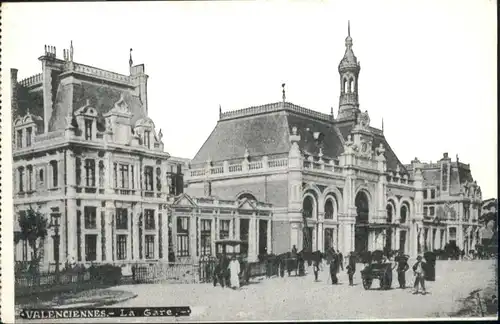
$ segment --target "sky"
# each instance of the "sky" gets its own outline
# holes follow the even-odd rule
[[[470,164],[473,176],[482,188],[484,198],[497,197],[497,101],[496,2],[487,0],[395,0],[391,1],[266,1],[146,2],[10,3],[2,5],[2,72],[17,67],[21,79],[41,72],[41,63],[36,59],[43,54],[44,45],[56,45],[58,57],[73,41],[74,61],[128,75],[129,48],[133,48],[134,65],[144,63],[148,76],[148,109],[157,129],[161,128],[166,151],[174,156],[193,158],[217,123],[220,105],[224,111],[281,101],[281,84],[286,83],[286,101],[328,114],[332,106],[337,115],[340,85],[338,65],[344,53],[349,19],[354,52],[361,64],[359,83],[360,109],[369,113],[372,126],[380,128],[383,120],[385,137],[401,161],[408,164],[416,156],[422,161],[438,161],[446,151],[454,161],[457,153],[461,162]]]

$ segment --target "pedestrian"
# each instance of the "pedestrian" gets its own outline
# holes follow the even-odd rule
[[[413,265],[413,270],[415,277],[415,281],[414,286],[415,290],[412,294],[418,294],[419,292],[419,285],[422,289],[422,294],[426,295],[425,282],[425,273],[424,273],[426,265],[425,261],[423,261],[422,256],[419,255],[417,258],[417,262]]]
[[[339,267],[339,263],[338,256],[335,252],[336,251],[332,249],[332,258],[330,262],[330,272],[331,280],[333,285],[338,284],[338,280],[337,275]]]
[[[235,256],[233,256],[231,261],[229,265],[230,281],[231,288],[236,289],[240,287],[239,281],[240,265],[239,261],[237,260]]]
[[[352,286],[353,286],[353,279],[356,269],[356,259],[354,253],[355,252],[350,252],[348,264],[346,268],[349,280],[349,285]]]
[[[401,289],[405,289],[406,287],[406,283],[405,274],[409,269],[408,261],[408,257],[403,254],[403,252],[400,252],[398,256],[395,259],[397,268],[398,278],[399,285]]]
[[[319,264],[319,258],[315,258],[313,264],[313,270],[315,278],[315,282],[319,281],[318,280]]]

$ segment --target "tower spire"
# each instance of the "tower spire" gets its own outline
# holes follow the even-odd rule
[[[350,38],[350,20],[348,20],[348,35]]]
[[[285,83],[282,83],[282,89],[283,87],[282,94],[282,99],[284,103],[286,99],[285,90]]]
[[[384,131],[384,121],[382,117],[382,128],[381,126],[382,130],[382,134]]]
[[[132,50],[134,49],[130,48],[129,64],[129,67],[132,67],[133,63],[132,56]]]

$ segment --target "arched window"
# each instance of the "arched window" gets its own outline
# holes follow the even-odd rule
[[[325,209],[325,214],[324,218],[327,219],[333,219],[334,213],[334,208],[333,201],[330,197],[330,199],[327,199],[325,204],[324,211]]]
[[[44,181],[44,171],[45,170],[41,169],[39,171],[39,181],[43,183]]]
[[[400,211],[400,222],[402,223],[406,223],[407,217],[408,209],[406,205],[402,205]]]
[[[354,81],[351,77],[350,82],[350,90],[351,92],[355,92]]]
[[[246,198],[246,199],[256,201],[258,200],[251,194],[249,193],[244,193],[240,195],[239,195],[237,199],[238,200],[242,200]]]
[[[50,161],[50,164],[52,172],[52,187],[54,187],[54,188],[58,186],[58,165],[57,161],[53,160],[54,161]]]
[[[344,92],[349,92],[348,82],[347,79],[344,79],[344,86],[343,88]]]
[[[304,198],[303,205],[303,213],[307,218],[311,218],[313,217],[314,209],[314,201],[312,197],[311,196],[307,196]]]
[[[388,203],[390,204],[387,204],[386,208],[387,214],[387,220],[386,218],[387,223],[392,223],[393,219],[393,209],[392,204]]]

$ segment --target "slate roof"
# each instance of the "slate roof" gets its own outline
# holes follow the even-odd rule
[[[119,100],[122,94],[132,114],[132,119],[131,124],[134,125],[136,121],[145,116],[140,100],[137,96],[132,95],[129,89],[115,87],[108,84],[102,85],[83,81],[78,83],[63,85],[59,84],[52,114],[49,124],[49,131],[53,131],[65,128],[66,121],[65,117],[68,112],[68,107],[73,107],[73,112],[85,105],[88,98],[90,104],[98,111],[98,129],[103,132],[105,123],[103,115],[113,108],[115,103]]]
[[[16,88],[17,104],[17,109],[12,111],[12,118],[13,122],[18,116],[25,116],[29,110],[30,114],[41,117],[43,117],[44,112],[43,109],[43,97],[42,90],[33,91],[29,91],[24,85],[18,84]],[[43,132],[43,122],[37,124],[38,128],[39,128],[38,132]]]
[[[287,103],[283,108],[273,110],[269,107],[277,104],[272,104],[244,109],[241,110],[239,116],[237,110],[234,118],[220,119],[214,129],[191,162],[193,166],[203,164],[209,159],[214,162],[236,159],[242,159],[247,148],[250,157],[257,156],[287,154],[291,147],[289,139],[293,126],[297,127],[301,139],[299,143],[300,149],[307,154],[318,155],[319,147],[316,143],[313,133],[318,132],[323,133],[323,155],[328,158],[338,158],[343,151],[343,142],[352,129],[354,123],[343,123],[338,126],[332,120],[328,120],[328,116],[314,111]],[[382,141],[385,146],[388,169],[395,170],[398,163],[402,172],[406,170],[397,157],[383,136],[375,135],[373,145],[374,150]],[[251,109],[255,108],[258,113],[252,114]]]

